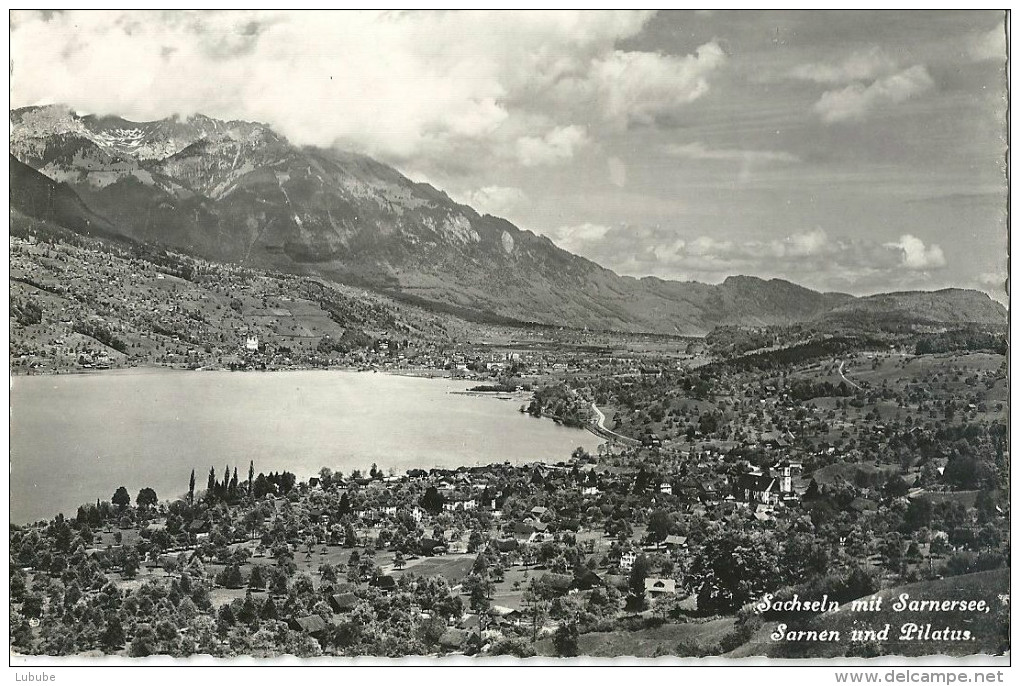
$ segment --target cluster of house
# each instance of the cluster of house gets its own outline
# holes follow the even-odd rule
[[[563,463],[513,466],[508,463],[484,466],[463,467],[456,469],[409,470],[406,474],[350,479],[344,482],[333,481],[334,497],[342,490],[351,495],[360,491],[366,497],[357,499],[354,515],[367,523],[379,523],[397,515],[402,507],[386,493],[392,486],[410,483],[435,487],[442,500],[442,511],[454,513],[484,510],[499,520],[505,499],[513,494],[523,494],[534,488],[579,493],[583,496],[594,497],[604,493],[628,493],[639,487],[644,492],[675,496],[685,502],[709,504],[729,502],[766,513],[776,508],[795,504],[804,488],[801,463],[785,460],[763,469],[751,466],[737,476],[700,472],[683,477],[664,478],[653,475],[645,477],[610,471],[596,472],[594,468],[583,469],[583,465]],[[537,504],[524,519],[513,523],[515,537],[534,541],[548,531],[550,518],[545,507]],[[407,508],[416,523],[428,516],[419,503]],[[319,479],[313,478],[299,487],[314,489],[319,486]],[[570,522],[557,521],[557,529],[572,529]]]
[[[768,469],[752,468],[737,478],[734,499],[749,504],[760,504],[771,507],[794,504],[799,500],[794,488],[794,479],[802,475],[802,463],[783,461]]]

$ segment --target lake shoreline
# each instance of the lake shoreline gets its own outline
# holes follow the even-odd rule
[[[515,464],[564,461],[578,445],[594,452],[600,439],[585,431],[575,432],[552,421],[540,421],[519,412],[520,402],[509,403],[491,393],[468,391],[478,380],[451,378],[411,374],[389,371],[379,374],[358,373],[352,369],[327,369],[341,374],[312,374],[310,370],[287,370],[289,374],[182,374],[180,369],[139,367],[73,375],[23,375],[11,383],[11,521],[36,521],[59,512],[72,513],[79,504],[109,499],[115,488],[123,484],[133,494],[143,487],[153,487],[163,500],[185,493],[191,469],[202,483],[212,464],[219,474],[225,463],[244,472],[253,460],[257,472],[286,471],[315,477],[321,468],[365,472],[375,462],[383,471],[438,468],[451,469],[509,461]],[[495,397],[500,403],[477,403],[476,397]]]

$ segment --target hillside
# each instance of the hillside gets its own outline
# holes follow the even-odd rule
[[[210,259],[367,286],[400,299],[470,316],[600,329],[699,335],[721,325],[758,326],[802,322],[838,311],[849,317],[857,300],[845,294],[821,294],[782,280],[735,276],[718,285],[625,277],[559,248],[548,239],[458,203],[430,185],[413,182],[394,169],[357,153],[294,146],[262,124],[196,117],[137,123],[113,117],[79,116],[56,106],[11,111],[11,155],[74,192],[89,211],[105,218],[117,233],[138,241],[174,247]],[[982,320],[1005,319],[1005,309],[990,301],[978,309],[936,292],[927,311],[956,323],[979,311]],[[874,301],[862,307],[873,318],[889,310],[894,318],[912,309],[900,301]]]
[[[58,183],[38,172],[9,155],[10,193],[11,208],[29,217],[50,221],[55,224],[82,234],[106,235],[110,236],[117,235],[116,229],[108,220],[99,216],[84,204],[74,191],[65,184]]]
[[[944,289],[930,292],[898,292],[881,294],[847,300],[834,308],[823,317],[824,322],[853,326],[893,326],[907,324],[935,326],[970,323],[1003,328],[1008,324],[1008,313],[1002,306],[983,293],[962,289]]]
[[[432,359],[438,344],[486,330],[346,285],[211,262],[142,245],[79,237],[48,221],[32,218],[13,208],[10,217],[11,360],[14,371],[74,372],[84,367],[153,364],[194,368],[225,368],[230,365],[267,362],[272,366],[321,366],[332,363],[360,364],[379,340],[401,341],[401,357]],[[240,350],[249,335],[258,337],[261,357],[245,360]]]

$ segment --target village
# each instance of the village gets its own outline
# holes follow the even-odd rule
[[[326,465],[318,474],[294,475],[282,464],[199,465],[185,497],[110,484],[108,496],[80,506],[75,515],[11,527],[12,651],[29,654],[397,656],[413,654],[654,656],[777,655],[767,636],[779,618],[795,631],[812,631],[811,618],[756,615],[745,608],[768,593],[779,599],[823,593],[840,602],[905,588],[914,596],[952,582],[954,591],[985,599],[1007,591],[1009,536],[1008,376],[1002,334],[968,330],[864,331],[786,327],[718,331],[700,339],[468,322],[347,286],[211,262],[151,248],[129,248],[64,234],[30,223],[11,226],[12,331],[10,353],[14,374],[110,373],[135,366],[180,370],[261,373],[310,368],[452,377],[475,381],[469,392],[505,396],[537,419],[586,429],[605,441],[592,455],[582,449],[536,462],[394,472],[384,465],[343,475]],[[998,607],[975,633],[985,651],[1000,651],[1008,621]],[[905,648],[864,642],[841,647],[848,654],[875,656]],[[920,642],[909,650],[956,648]]]
[[[501,376],[564,377],[611,368],[616,374],[637,374],[665,365],[675,369],[682,359],[693,359],[704,347],[694,339],[474,323],[432,313],[358,289],[148,249],[137,254],[111,243],[62,234],[55,240],[45,225],[16,226],[10,239],[13,333],[10,344],[12,373],[84,373],[141,366],[198,371],[275,371],[291,369],[352,369],[484,380]]]
[[[1007,523],[1006,503],[987,490],[966,491],[962,501],[944,468],[913,467],[906,477],[854,467],[849,480],[826,478],[849,457],[835,448],[795,439],[790,427],[743,435],[736,445],[716,439],[706,424],[700,424],[685,447],[650,430],[636,439],[614,434],[593,456],[580,449],[560,462],[385,472],[377,467],[344,475],[324,467],[316,476],[256,472],[253,463],[239,481],[237,467],[209,471],[204,491],[191,484],[185,499],[159,502],[145,488],[133,502],[127,491],[79,509],[75,517],[12,530],[11,546],[20,603],[16,647],[46,651],[124,650],[129,654],[248,654],[272,627],[275,644],[261,647],[270,655],[459,653],[576,655],[583,642],[627,633],[687,627],[681,651],[694,656],[727,652],[752,639],[760,621],[737,612],[763,593],[816,586],[822,578],[847,600],[894,584],[991,569]],[[89,608],[104,602],[119,606],[116,626],[107,619],[88,624]],[[177,598],[171,618],[151,622],[151,605]],[[73,638],[62,628],[73,616],[79,631]],[[732,552],[744,549],[742,566],[732,568]],[[583,390],[567,394],[583,404]]]
[[[186,575],[210,581],[208,611],[219,619],[237,602],[276,602],[278,612],[288,608],[280,599],[304,577],[320,602],[304,604],[286,619],[291,629],[321,642],[352,616],[359,604],[373,605],[378,595],[401,593],[417,576],[444,579],[450,613],[433,649],[462,651],[504,640],[548,638],[562,621],[587,608],[609,623],[625,609],[649,616],[697,606],[677,584],[678,571],[690,566],[689,523],[728,503],[732,515],[751,518],[759,507],[781,507],[769,491],[796,498],[789,476],[765,487],[743,482],[742,499],[703,490],[692,503],[672,494],[694,486],[615,471],[598,472],[594,457],[579,452],[568,462],[513,467],[507,464],[449,470],[413,470],[401,476],[384,475],[373,467],[369,474],[338,475],[325,468],[319,475],[297,483],[261,474],[248,485],[235,479],[221,487],[211,473],[212,488],[189,502],[120,508],[108,502],[82,508],[70,526],[94,524],[91,544],[77,551],[73,540],[64,562],[42,552],[31,567],[73,569],[76,555],[121,582],[114,585],[126,590]],[[29,535],[17,541],[25,562],[31,559]],[[427,608],[417,608],[420,620],[433,617]],[[673,517],[666,512],[685,512],[688,516]]]

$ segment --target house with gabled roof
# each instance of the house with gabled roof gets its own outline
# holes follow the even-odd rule
[[[644,585],[646,593],[653,597],[656,597],[669,594],[676,594],[676,583],[675,579],[657,578],[650,577],[645,579]]]
[[[330,608],[337,613],[350,612],[356,607],[358,600],[354,593],[342,593],[331,595],[329,599]]]
[[[294,618],[288,623],[292,629],[312,636],[318,638],[324,635],[328,626],[321,616],[317,615],[309,615],[307,616]]]
[[[668,535],[664,541],[664,544],[667,548],[672,550],[677,549],[686,549],[688,544],[688,539],[686,536],[672,535]]]

